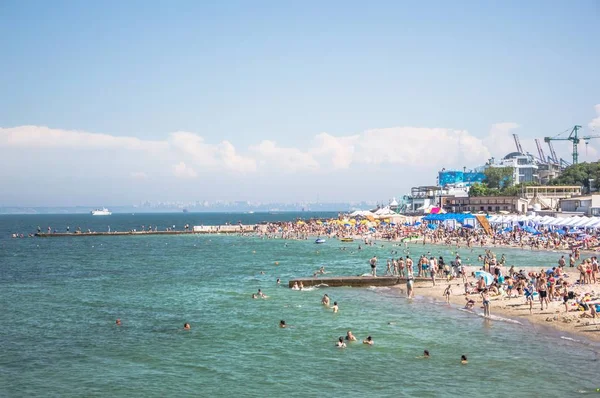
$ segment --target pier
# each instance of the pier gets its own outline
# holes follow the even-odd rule
[[[408,278],[395,276],[383,276],[379,277],[367,276],[339,276],[337,277],[321,277],[299,278],[290,280],[288,284],[291,289],[295,283],[300,284],[301,281],[304,287],[309,287],[321,285],[326,285],[329,287],[368,287],[372,286],[377,287],[386,287],[401,284],[406,284]],[[431,279],[426,277],[414,277],[414,282],[431,282]]]
[[[145,231],[139,231],[135,230],[125,231],[98,232],[94,231],[88,232],[65,232],[47,233],[37,232],[34,236],[43,238],[64,237],[79,237],[102,236],[135,236],[158,235],[183,235],[206,234],[244,234],[258,232],[260,229],[255,225],[223,225],[219,226],[194,226],[193,229],[187,230],[169,230],[157,231],[153,230]]]

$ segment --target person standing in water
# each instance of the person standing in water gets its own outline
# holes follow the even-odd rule
[[[329,307],[330,303],[330,299],[328,295],[326,294],[325,293],[322,299],[321,303],[326,306]]]
[[[370,263],[372,275],[374,277],[376,277],[377,259],[377,258],[378,257],[374,256],[370,259]]]
[[[414,283],[414,279],[412,267],[412,262],[410,267],[409,265],[408,267],[408,261],[411,258],[407,257],[407,270],[406,268],[407,274],[407,298],[413,298],[414,296],[414,291],[413,287]]]
[[[436,262],[434,257],[430,257],[429,264],[429,270],[430,274],[433,284],[433,286],[436,286],[436,279],[435,281],[437,271],[437,267]]]
[[[339,309],[338,306],[337,302],[334,302],[334,304],[332,308],[333,312],[336,313],[337,313]]]
[[[483,301],[484,315],[485,317],[489,317],[490,315],[490,301],[489,296],[488,289],[485,289],[481,294]]]
[[[336,347],[341,348],[346,348],[346,343],[345,345],[344,340],[342,336],[341,335],[336,343]]]
[[[451,286],[449,283],[446,289],[445,288],[444,294],[446,302],[447,303],[451,302],[450,301],[451,291]]]

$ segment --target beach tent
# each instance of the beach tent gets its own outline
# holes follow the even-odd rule
[[[600,226],[600,218],[592,218],[585,227],[588,228],[595,228],[599,226]]]
[[[571,225],[578,227],[580,227],[584,225],[590,221],[590,218],[586,217],[587,216],[583,216],[573,224]]]

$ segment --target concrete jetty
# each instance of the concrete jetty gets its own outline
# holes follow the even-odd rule
[[[288,284],[291,289],[295,283],[300,284],[301,281],[304,287],[308,287],[322,285],[326,285],[329,287],[368,287],[372,286],[379,287],[393,286],[399,284],[406,284],[408,278],[395,276],[383,276],[379,277],[367,276],[340,276],[336,277],[318,277],[291,279]],[[420,282],[431,282],[431,278],[421,277],[415,277],[414,279],[415,283]]]
[[[70,232],[44,233],[40,232],[35,234],[36,237],[48,238],[55,237],[74,237],[107,236],[135,236],[158,235],[183,235],[206,234],[242,234],[258,232],[260,230],[254,225],[224,225],[220,226],[195,226],[189,230],[176,230],[156,231],[152,230],[148,231],[134,231],[136,230],[126,231],[96,232],[97,231],[85,232]]]

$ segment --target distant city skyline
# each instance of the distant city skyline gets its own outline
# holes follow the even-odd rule
[[[576,124],[584,126],[581,135],[600,135],[600,51],[599,2],[588,0],[573,3],[550,0],[454,3],[435,1],[417,3],[386,1],[369,4],[347,1],[289,3],[272,1],[205,3],[183,0],[173,4],[153,1],[40,2],[8,0],[0,4],[0,34],[9,40],[0,41],[0,83],[4,90],[0,98],[0,207],[127,205],[144,201],[171,202],[193,200],[280,203],[325,203],[376,202],[406,193],[415,185],[434,185],[439,169],[471,169],[515,150],[512,133],[519,134],[524,151],[538,154],[533,139],[568,132]],[[581,162],[599,160],[600,138],[579,145]],[[570,142],[553,143],[560,157],[570,160]]]

